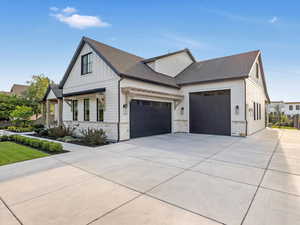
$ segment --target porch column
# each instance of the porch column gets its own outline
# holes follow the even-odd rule
[[[48,100],[46,100],[46,127],[48,127],[49,129],[50,125],[50,101]]]
[[[45,126],[46,122],[46,102],[45,101],[41,103],[42,118],[42,124],[44,124]]]
[[[58,126],[62,126],[63,124],[63,99],[58,99]]]

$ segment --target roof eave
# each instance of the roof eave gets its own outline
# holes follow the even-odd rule
[[[249,75],[245,75],[241,76],[228,78],[223,78],[210,80],[200,81],[193,81],[181,83],[180,82],[176,83],[180,86],[190,85],[197,84],[209,83],[218,82],[228,81],[237,80],[245,79],[249,77]]]
[[[143,81],[146,82],[155,84],[169,87],[179,89],[181,88],[177,85],[176,86],[174,85],[163,83],[151,80],[141,78],[132,76],[127,74],[121,73],[120,76],[123,77],[130,79]]]

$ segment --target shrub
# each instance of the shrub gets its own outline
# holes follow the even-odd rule
[[[59,143],[50,142],[49,145],[49,151],[52,152],[58,152],[63,150],[63,148],[61,144]]]
[[[83,142],[87,144],[88,145],[98,145],[105,144],[107,140],[107,137],[103,129],[95,129],[90,128],[86,129],[83,129],[79,132],[82,134],[82,138]]]
[[[50,142],[48,141],[31,138],[18,135],[10,135],[12,136],[2,135],[4,136],[0,136],[0,141],[12,141],[20,144],[24,144],[34,148],[40,149],[46,151],[55,152],[59,152],[63,150],[63,146],[59,143]]]
[[[56,127],[48,129],[48,134],[50,137],[59,138],[67,136],[73,136],[73,135],[75,128],[68,126],[69,127],[62,126],[58,126],[60,127]]]
[[[41,145],[41,149],[45,151],[49,151],[50,146],[50,142],[46,141],[42,141]]]
[[[8,131],[20,133],[25,132],[30,132],[34,129],[31,127],[19,127],[11,126],[7,128]]]
[[[0,142],[4,141],[8,141],[9,140],[9,136],[7,135],[2,135],[4,136],[0,136]]]
[[[44,125],[42,124],[34,124],[33,126],[33,130],[36,134],[40,135],[41,132],[45,130]]]

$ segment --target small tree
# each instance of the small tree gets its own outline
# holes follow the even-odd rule
[[[31,107],[25,106],[16,106],[15,110],[13,110],[10,114],[10,116],[17,126],[23,125],[24,127],[28,125],[29,120],[32,115],[34,115],[33,109]]]
[[[40,102],[43,98],[46,92],[48,87],[51,82],[49,78],[42,74],[38,75],[34,75],[32,76],[32,80],[27,82],[30,85],[25,94],[25,98],[31,101],[32,103],[32,105],[31,106],[34,112],[34,114],[38,115],[41,111]]]

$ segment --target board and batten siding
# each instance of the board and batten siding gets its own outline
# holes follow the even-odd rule
[[[181,88],[184,94],[185,98],[184,106],[185,110],[184,118],[187,122],[187,132],[189,132],[189,108],[190,110],[189,101],[189,93],[200,92],[212,91],[221,90],[230,90],[231,94],[231,99],[230,97],[231,105],[231,136],[244,136],[246,131],[245,110],[245,97],[244,80],[233,80],[235,81],[211,82],[213,83],[197,84],[185,85]],[[239,109],[237,113],[236,109],[237,105]]]
[[[131,99],[137,99],[162,102],[167,102],[171,103],[172,107],[171,106],[172,114],[172,132],[186,132],[186,122],[182,123],[183,117],[180,112],[180,108],[183,106],[183,102],[174,109],[174,101],[160,98],[136,96]],[[126,78],[120,81],[120,88],[126,87],[130,87],[141,88],[147,90],[161,92],[165,93],[172,94],[182,95],[182,93],[179,89],[167,87],[166,86],[158,85]],[[128,108],[126,109],[123,108],[123,105],[126,104],[126,97],[121,91],[120,102],[120,140],[128,140],[130,136],[130,120],[129,122],[130,114],[130,104],[128,104]]]
[[[260,72],[260,68],[258,72],[259,75],[257,79],[256,74],[256,63],[260,63],[258,59],[257,59],[255,63],[254,63],[249,75],[249,78],[246,79],[246,93],[247,115],[246,113],[248,124],[248,135],[250,135],[265,128],[266,124],[265,111],[266,113],[266,103],[267,99],[264,88],[261,71]],[[261,119],[257,120],[254,120],[254,103],[259,103],[261,106]]]
[[[193,62],[189,55],[185,52],[181,52],[176,54],[168,56],[158,59],[153,62],[148,63],[149,66],[154,70],[158,72],[169,76],[174,77],[182,71],[187,67]]]
[[[75,126],[79,129],[92,128],[101,128],[105,130],[109,139],[117,140],[118,136],[118,80],[120,79],[114,71],[92,50],[88,44],[85,44],[82,49],[71,70],[69,76],[64,85],[63,90],[64,94],[75,92],[84,91],[99,88],[105,88],[105,99],[104,122],[97,122],[96,114],[96,97],[89,97],[90,101],[90,121],[84,121],[83,103],[83,99],[78,99],[78,121],[72,121],[72,113],[70,105],[64,101],[63,106],[63,120],[66,125]],[[81,75],[81,56],[91,52],[92,52],[92,73]]]

